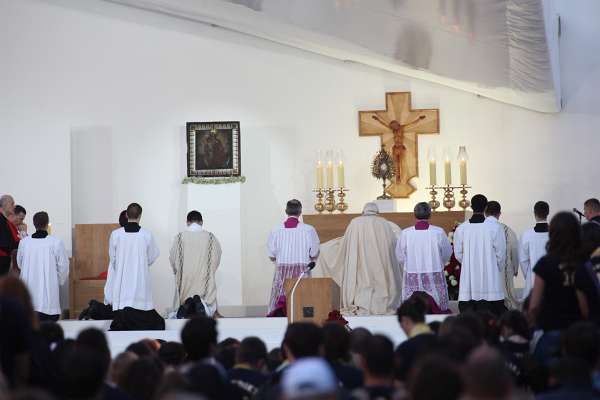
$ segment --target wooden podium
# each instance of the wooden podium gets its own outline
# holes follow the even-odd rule
[[[294,296],[294,322],[312,322],[318,325],[322,325],[331,311],[340,309],[341,300],[340,293],[340,288],[332,278],[303,278],[296,289]],[[291,322],[291,305],[292,301],[290,293],[298,278],[288,279],[284,282],[284,290],[286,294],[288,322]]]

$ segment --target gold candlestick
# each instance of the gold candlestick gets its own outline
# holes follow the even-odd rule
[[[336,208],[335,197],[335,192],[333,188],[328,188],[326,193],[325,202],[325,210],[329,212],[329,213],[333,213],[334,212]]]
[[[336,206],[337,210],[342,213],[346,211],[348,209],[348,205],[344,200],[345,196],[346,196],[345,192],[349,190],[342,187],[341,186],[338,190],[338,195],[339,201]]]
[[[468,191],[466,190],[471,188],[470,186],[462,185],[461,184],[460,189],[461,189],[459,193],[461,194],[462,198],[459,202],[459,207],[460,207],[464,210],[465,210],[470,206],[470,202],[467,198]]]
[[[431,199],[429,202],[429,204],[431,208],[435,213],[436,209],[440,207],[440,203],[436,198],[436,197],[438,193],[435,189],[437,188],[435,186],[431,186],[431,187],[425,189],[430,189],[429,195],[430,194],[431,195]]]
[[[456,204],[454,197],[454,188],[449,185],[447,185],[444,189],[444,199],[443,203],[444,207],[448,209],[449,212]]]
[[[317,201],[314,206],[315,210],[320,214],[324,211],[325,207],[323,200],[324,196],[323,189],[315,189],[312,191],[316,193],[316,195]]]

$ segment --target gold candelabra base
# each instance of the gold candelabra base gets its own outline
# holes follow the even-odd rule
[[[348,205],[344,200],[346,196],[345,192],[349,190],[342,187],[341,187],[339,188],[338,189],[338,193],[337,193],[339,200],[336,206],[337,210],[342,213],[346,211],[348,209]]]
[[[434,212],[442,205],[450,212],[456,205],[456,201],[454,193],[454,189],[460,189],[461,200],[458,203],[459,207],[465,210],[470,206],[470,201],[467,199],[468,191],[471,187],[466,185],[454,186],[447,185],[445,186],[431,186],[427,188],[431,197],[429,204]],[[441,205],[439,199],[437,201],[438,190],[443,191],[443,198]]]
[[[313,208],[320,214],[326,211],[330,213],[337,211],[342,213],[348,210],[349,206],[345,199],[349,190],[349,189],[341,187],[339,188],[332,188],[312,189],[316,194],[316,201]],[[337,196],[338,200],[336,203],[336,197]]]

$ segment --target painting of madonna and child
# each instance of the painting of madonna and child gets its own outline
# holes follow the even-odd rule
[[[240,122],[231,121],[229,122],[187,122],[188,174],[189,177],[221,177],[240,176]]]

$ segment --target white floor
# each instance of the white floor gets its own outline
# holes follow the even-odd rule
[[[75,338],[81,330],[93,327],[106,331],[112,355],[114,356],[125,350],[128,345],[145,338],[160,339],[168,341],[180,341],[180,332],[186,321],[182,320],[166,320],[166,331],[140,331],[112,332],[108,331],[111,321],[87,321],[63,320],[58,323],[64,328],[66,338]],[[240,340],[249,336],[257,336],[263,340],[269,349],[279,347],[287,326],[287,318],[220,318],[218,322],[219,341],[229,337],[235,338]],[[395,316],[370,316],[366,317],[347,317],[351,328],[365,327],[372,332],[387,335],[396,345],[407,339],[400,328]],[[445,319],[446,315],[427,315],[427,322]]]

